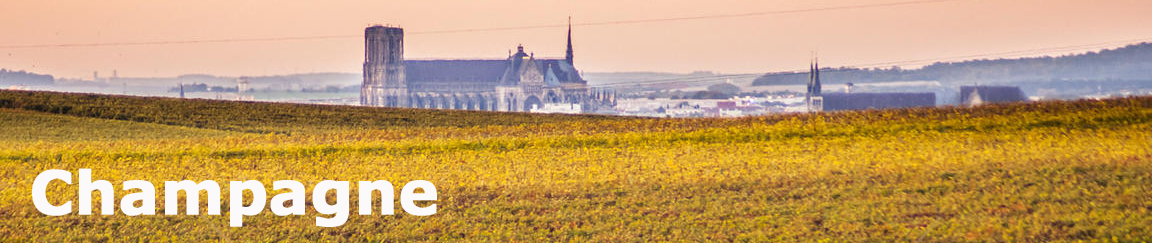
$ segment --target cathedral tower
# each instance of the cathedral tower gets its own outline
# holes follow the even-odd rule
[[[379,26],[373,26],[365,29],[365,60],[363,66],[363,80],[361,99],[361,104],[369,106],[407,107],[409,99],[405,75],[405,68],[403,54],[403,46],[404,36],[402,28]]]

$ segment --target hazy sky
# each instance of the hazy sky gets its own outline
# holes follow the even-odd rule
[[[963,1],[730,18],[576,27],[574,33],[577,66],[585,71],[652,71],[685,72],[704,70],[728,73],[805,69],[811,52],[817,51],[824,66],[833,66],[917,60],[1144,39],[1152,41],[1152,0],[969,0]],[[362,35],[363,28],[376,23],[403,26],[408,32],[563,24],[570,15],[576,23],[683,17],[817,8],[910,1],[906,0],[857,0],[813,1],[791,0],[605,0],[457,1],[435,0],[405,1],[207,0],[189,1],[119,0],[82,1],[42,0],[0,0],[0,46],[20,45],[168,41],[305,36]],[[91,77],[93,70],[107,76],[116,68],[121,76],[170,76],[189,73],[228,75],[269,75],[309,72],[360,72],[363,55],[362,37],[332,39],[261,42],[50,48],[0,49],[0,68],[29,70],[68,78]],[[411,34],[406,37],[406,58],[504,58],[519,43],[538,56],[563,57],[565,28],[536,29],[442,34]]]

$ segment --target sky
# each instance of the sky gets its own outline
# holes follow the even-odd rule
[[[565,24],[572,17],[576,67],[586,72],[622,72],[626,71],[752,73],[806,69],[813,52],[818,54],[822,66],[856,66],[912,60],[932,60],[979,55],[983,57],[1010,57],[1074,53],[1144,40],[1152,42],[1152,0],[963,0],[849,9],[608,25],[580,25],[586,23],[816,9],[913,1],[909,0],[709,0],[588,0],[572,1],[550,0],[421,0],[417,1],[373,0],[317,1],[293,0],[209,0],[185,1],[124,0],[0,0],[0,68],[51,74],[65,78],[91,78],[95,70],[105,77],[116,71],[120,77],[161,77],[195,73],[228,76],[251,76],[319,72],[361,72],[363,57],[363,29],[376,23],[402,27],[407,31],[405,57],[411,59],[505,58],[519,43],[538,57],[563,57],[565,49],[566,27],[431,34],[419,32]],[[338,38],[278,41],[109,46],[6,48],[11,46],[297,37],[303,36],[345,36]]]

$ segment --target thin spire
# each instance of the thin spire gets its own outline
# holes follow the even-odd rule
[[[818,56],[817,58],[814,51],[813,55],[810,60],[809,79],[806,97],[820,96],[821,96],[822,85],[820,79],[820,68],[818,62]]]
[[[820,68],[819,63],[818,56],[814,56],[814,65],[815,67],[814,72],[815,74],[813,78],[814,78],[814,95],[819,96],[821,95],[822,85],[821,86],[820,75]]]
[[[571,16],[569,16],[568,21],[567,45],[565,60],[569,63],[569,64],[574,66],[573,62],[574,56],[572,42],[572,31]]]

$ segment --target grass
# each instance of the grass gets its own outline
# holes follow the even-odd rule
[[[154,139],[160,140],[175,139],[218,137],[234,135],[237,133],[217,130],[180,127],[154,124],[80,117],[43,113],[23,110],[5,109],[0,109],[0,125],[0,134],[7,135],[2,140],[18,142],[69,142]]]

